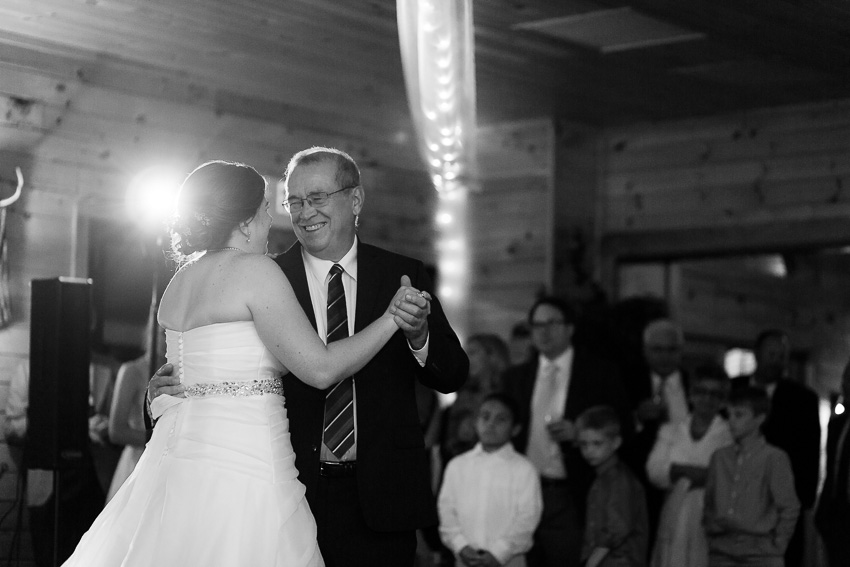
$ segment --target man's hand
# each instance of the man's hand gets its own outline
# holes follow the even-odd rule
[[[424,291],[417,294],[409,293],[395,303],[396,310],[394,316],[395,322],[404,333],[411,347],[415,350],[419,350],[425,346],[428,335],[428,324],[427,317],[430,313],[430,302],[431,296]],[[412,287],[410,278],[405,275],[401,277],[401,285]]]
[[[482,549],[479,553],[479,565],[482,567],[499,567],[501,564],[490,552]]]
[[[574,422],[569,420],[559,420],[548,423],[546,426],[551,439],[559,443],[571,442],[575,440],[576,432]]]
[[[464,565],[471,567],[477,567],[482,564],[480,562],[481,552],[468,545],[459,551],[459,556]]]
[[[174,369],[170,363],[166,363],[158,369],[149,382],[147,390],[148,403],[152,402],[157,396],[165,394],[180,397],[185,397],[184,390],[184,386],[180,384],[179,377],[173,375]]]
[[[646,399],[640,403],[636,411],[636,417],[641,423],[663,421],[666,419],[666,408],[661,402],[650,399]]]

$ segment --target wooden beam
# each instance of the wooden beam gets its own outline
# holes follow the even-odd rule
[[[802,220],[755,225],[700,228],[663,231],[609,233],[602,238],[602,256],[618,261],[663,260],[797,250],[850,245],[850,222],[843,218]]]

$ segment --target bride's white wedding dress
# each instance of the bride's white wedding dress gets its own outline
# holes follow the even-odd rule
[[[280,378],[281,365],[264,346],[251,321],[212,324],[183,332],[167,331],[168,361],[173,364],[187,390],[188,398],[158,397],[165,408],[137,467],[84,536],[66,566],[102,567],[232,567],[251,566],[276,567],[324,566],[316,541],[316,526],[297,476]]]

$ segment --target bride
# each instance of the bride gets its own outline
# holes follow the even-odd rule
[[[399,329],[393,317],[406,296],[418,293],[416,289],[402,285],[384,315],[356,335],[325,345],[318,337],[295,298],[291,286],[279,267],[265,254],[271,221],[265,181],[255,169],[243,164],[215,161],[197,167],[181,185],[172,237],[174,252],[185,262],[164,291],[158,321],[166,329],[167,357],[186,388],[186,397],[157,396],[151,408],[157,420],[152,437],[134,471],[81,540],[66,566],[105,567],[230,566],[253,565],[287,567],[324,565],[316,542],[316,527],[295,468],[280,376],[290,371],[315,388],[325,389],[363,367]]]

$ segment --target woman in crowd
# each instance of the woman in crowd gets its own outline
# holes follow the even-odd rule
[[[690,415],[684,422],[663,424],[659,430],[658,437],[646,465],[648,476],[651,482],[660,488],[667,490],[651,561],[652,567],[705,567],[708,563],[708,548],[702,525],[704,487],[711,455],[717,449],[733,442],[726,422],[719,414],[728,393],[729,379],[721,367],[707,366],[698,369],[692,379],[689,396],[692,407]]]
[[[446,409],[442,419],[442,429],[440,437],[441,457],[444,466],[452,458],[473,448],[478,440],[475,431],[475,417],[481,402],[488,394],[503,391],[502,375],[509,364],[509,352],[505,341],[495,334],[482,333],[473,335],[467,340],[466,349],[470,362],[468,380],[458,392],[455,401]]]
[[[106,502],[110,501],[133,471],[141,456],[147,439],[143,416],[139,409],[144,406],[144,399],[152,368],[158,368],[166,362],[166,343],[164,330],[156,322],[156,314],[153,307],[146,327],[145,352],[141,357],[125,363],[120,366],[112,399],[108,425],[109,438],[112,443],[124,446],[106,496]],[[156,358],[151,366],[151,357]]]

